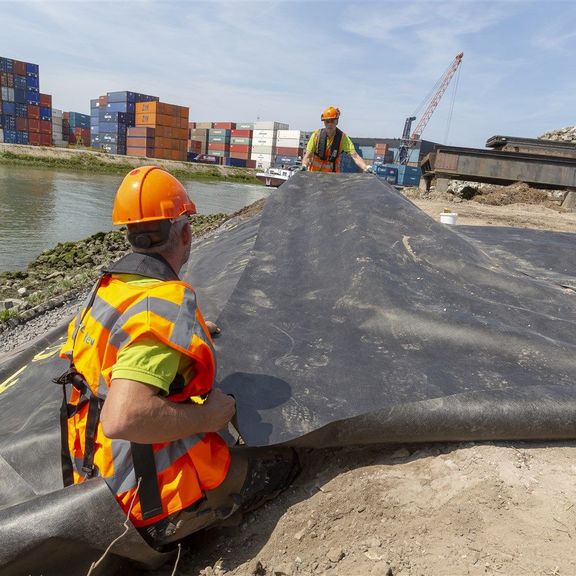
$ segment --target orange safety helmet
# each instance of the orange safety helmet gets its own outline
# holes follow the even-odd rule
[[[332,106],[328,106],[322,113],[321,118],[322,121],[329,119],[338,119],[340,115],[340,110],[337,108]]]
[[[196,213],[196,206],[190,199],[184,186],[173,176],[157,166],[142,166],[131,171],[123,180],[116,193],[112,215],[112,221],[114,225],[125,225],[165,219],[174,219],[183,215],[191,215]]]

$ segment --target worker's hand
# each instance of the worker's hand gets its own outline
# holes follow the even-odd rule
[[[200,409],[204,411],[203,415],[206,423],[203,427],[205,432],[217,432],[225,427],[230,421],[236,412],[235,401],[233,397],[225,394],[220,389],[213,389]]]
[[[305,171],[307,170],[307,166],[305,165],[301,165],[298,169],[298,171]]]
[[[370,165],[366,167],[364,171],[365,173],[369,173],[373,174],[375,173],[374,168],[372,165]]]

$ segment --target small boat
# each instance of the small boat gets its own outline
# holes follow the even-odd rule
[[[269,167],[263,172],[256,173],[256,178],[262,182],[267,186],[272,187],[278,187],[289,179],[295,172],[299,166],[292,166],[288,168],[283,168]]]

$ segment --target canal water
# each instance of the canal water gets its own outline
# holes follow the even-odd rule
[[[114,195],[123,176],[97,175],[32,168],[0,165],[0,272],[23,270],[43,251],[54,247],[61,242],[81,240],[98,232],[112,230],[111,215]],[[269,194],[269,190],[265,186],[224,183],[201,183],[194,181],[183,181],[200,214],[232,213]]]

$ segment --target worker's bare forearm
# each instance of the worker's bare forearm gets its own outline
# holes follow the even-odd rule
[[[101,420],[104,433],[111,438],[119,438],[140,443],[158,443],[171,441],[206,432],[214,432],[224,427],[234,414],[234,400],[218,391],[214,391],[204,405],[175,403],[161,397],[153,387],[130,380],[118,379],[113,381],[101,413]]]

